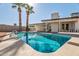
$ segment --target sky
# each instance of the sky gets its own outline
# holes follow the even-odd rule
[[[34,9],[33,9],[35,13],[31,14],[30,17],[29,23],[32,24],[37,23],[41,23],[41,20],[50,19],[51,19],[51,14],[55,12],[59,12],[60,17],[66,17],[71,16],[69,15],[73,12],[79,12],[79,4],[75,3],[69,3],[71,4],[65,3],[61,4],[63,3],[36,3],[38,4],[33,4]],[[0,4],[0,24],[4,24],[13,25],[15,22],[18,26],[18,13],[17,8],[12,8],[12,4],[7,3],[4,3]],[[26,14],[25,9],[22,8],[22,25],[25,26],[26,24]]]

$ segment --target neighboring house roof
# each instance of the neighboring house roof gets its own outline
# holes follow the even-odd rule
[[[50,21],[59,20],[68,19],[79,18],[79,16],[75,17],[67,17],[63,18],[51,19],[41,20],[44,21]]]

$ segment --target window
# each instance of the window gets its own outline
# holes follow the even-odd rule
[[[69,24],[66,24],[66,30],[69,30]]]
[[[64,24],[62,24],[62,28],[64,31]]]

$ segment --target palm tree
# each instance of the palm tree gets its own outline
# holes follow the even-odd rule
[[[29,31],[29,18],[30,14],[34,13],[33,8],[33,7],[28,4],[23,4],[23,6],[26,10],[26,18],[27,16],[26,21],[26,31]]]
[[[13,3],[12,8],[17,8],[18,9],[19,21],[19,32],[22,31],[22,25],[21,20],[22,22],[21,15],[21,11],[22,3]]]
[[[33,8],[33,7],[28,4],[24,4],[22,5],[26,10],[26,42],[28,45],[28,33],[27,33],[29,30],[29,17],[31,13],[34,13]]]

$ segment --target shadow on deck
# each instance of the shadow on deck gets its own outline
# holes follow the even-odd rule
[[[0,56],[7,55],[8,57],[8,55],[12,56],[17,55],[15,54],[19,51],[18,50],[25,44],[20,40],[15,42],[9,46],[5,48],[0,50]]]

